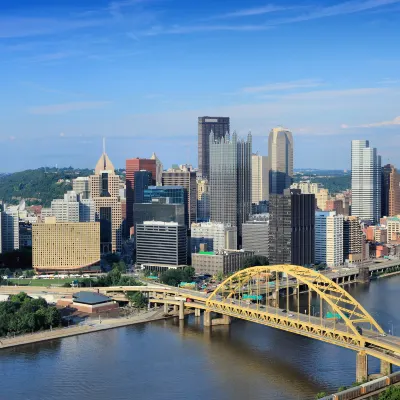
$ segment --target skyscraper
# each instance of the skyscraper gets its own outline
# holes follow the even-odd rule
[[[197,218],[197,191],[196,172],[190,170],[182,165],[182,168],[169,169],[168,171],[162,171],[162,185],[168,186],[169,185],[178,185],[183,187],[186,191],[187,197],[188,215],[189,219],[188,224],[188,229],[190,229],[192,223],[196,222]]]
[[[144,171],[135,171],[134,174],[134,203],[143,203],[144,201],[144,192],[148,187],[152,185],[152,173],[149,171]]]
[[[155,184],[158,186],[162,185],[162,179],[163,165],[162,163],[157,156],[156,153],[153,152],[152,156],[149,158],[156,161],[156,176],[154,177],[155,181]]]
[[[229,117],[198,117],[198,160],[199,174],[201,178],[205,179],[209,179],[210,169],[210,150],[209,146],[210,140],[210,136],[211,132],[213,132],[215,140],[220,139],[230,132],[230,122]]]
[[[400,214],[400,175],[396,168],[392,165],[389,164],[382,167],[381,190],[381,216],[394,216]]]
[[[238,183],[237,174],[238,170],[237,149],[237,136],[234,131],[232,138],[228,135],[220,137],[216,137],[214,133],[211,134],[209,139],[210,167],[209,171],[210,205],[210,220],[213,222],[219,222],[232,225],[237,227],[238,213],[238,206],[237,202],[238,196]]]
[[[247,137],[247,141],[239,139],[237,143],[237,190],[238,218],[237,223],[239,240],[239,245],[241,245],[242,228],[242,224],[247,221],[250,214],[251,214],[252,194],[252,137],[250,132]]]
[[[381,212],[381,159],[377,153],[377,149],[369,147],[369,140],[353,140],[351,153],[352,175],[352,215],[358,217],[362,220],[368,220],[375,224],[379,220]]]
[[[292,189],[293,190],[286,189],[283,195],[274,194],[270,196],[270,213],[269,250],[270,264],[290,264],[303,266],[314,263],[315,255],[315,194],[301,194],[300,190]]]
[[[257,154],[253,154],[252,157],[252,203],[257,204],[261,201],[268,200],[269,198],[269,177],[268,156],[262,156]]]
[[[1,246],[0,250],[4,253],[19,249],[19,214],[18,207],[14,206],[9,207],[5,207],[4,211],[0,213],[1,220],[0,227],[0,233],[1,237],[0,242]]]
[[[198,179],[197,182],[197,222],[205,222],[209,221],[210,217],[210,202],[209,185],[208,180],[204,179]]]
[[[138,171],[144,170],[152,172],[152,184],[155,184],[157,173],[156,159],[148,159],[134,158],[132,159],[127,159],[126,162],[126,224],[128,231],[133,225],[133,214],[134,192],[134,173]]]
[[[344,260],[350,263],[362,261],[363,257],[363,243],[364,239],[363,232],[361,227],[359,218],[354,216],[345,217],[343,223],[343,252]]]
[[[284,190],[285,189],[289,188],[292,182],[293,172],[293,138],[291,132],[281,127],[277,127],[272,129],[269,136],[269,154],[268,154],[270,174],[269,184],[270,188],[270,194],[283,194]]]

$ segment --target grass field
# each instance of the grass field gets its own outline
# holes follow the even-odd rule
[[[24,279],[16,279],[12,278],[14,279],[9,279],[7,280],[9,285],[30,286],[39,286],[48,287],[53,285],[56,286],[61,286],[66,283],[71,283],[76,280],[79,282],[80,280],[79,278],[53,279],[30,279],[32,278]],[[8,283],[4,282],[3,284],[4,286]]]

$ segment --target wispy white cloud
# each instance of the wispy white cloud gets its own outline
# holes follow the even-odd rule
[[[295,89],[304,88],[317,87],[323,84],[322,80],[316,79],[305,79],[303,80],[299,80],[293,81],[272,83],[260,86],[250,87],[246,87],[241,90],[241,92],[248,93],[256,93],[265,92],[282,91]]]
[[[382,94],[391,90],[388,88],[356,88],[354,89],[349,89],[327,90],[318,90],[307,92],[287,94],[288,95],[281,96],[286,99],[293,99],[297,100],[301,99],[308,100],[329,99],[360,96]]]
[[[392,120],[365,124],[353,126],[350,126],[346,124],[342,124],[341,127],[342,129],[357,128],[365,128],[382,127],[400,125],[400,116],[399,116],[397,117],[396,117]]]
[[[74,111],[78,111],[92,109],[98,109],[106,106],[111,103],[107,101],[92,101],[88,102],[76,102],[57,104],[48,105],[32,107],[28,109],[29,114],[42,115],[47,115],[62,114]]]
[[[290,7],[278,6],[271,4],[260,7],[243,9],[231,12],[226,12],[228,13],[212,16],[207,20],[221,19],[236,18],[252,16],[263,15],[270,13],[292,9],[296,7]]]
[[[24,81],[18,83],[23,86],[37,90],[42,92],[59,94],[71,96],[82,96],[83,94],[84,93],[66,91],[50,88],[34,82]]]

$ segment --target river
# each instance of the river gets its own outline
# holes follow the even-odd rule
[[[257,399],[279,400],[314,399],[317,392],[323,391],[332,392],[342,385],[350,385],[355,379],[355,352],[253,323],[236,320],[231,326],[216,326],[209,330],[204,330],[199,320],[190,315],[183,324],[176,319],[172,319],[24,346],[0,351],[0,400],[113,400],[138,399],[142,400],[199,399],[234,400]],[[400,335],[400,275],[374,281],[369,285],[353,285],[345,287],[377,320],[385,330]],[[379,372],[379,361],[370,358],[369,373]]]

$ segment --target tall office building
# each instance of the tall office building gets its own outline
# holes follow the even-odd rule
[[[198,117],[198,158],[199,176],[204,179],[209,179],[210,171],[210,150],[209,146],[210,142],[210,135],[213,131],[215,141],[216,140],[223,138],[230,132],[230,122],[229,118],[225,117]]]
[[[253,154],[252,157],[252,200],[251,200],[253,204],[259,204],[260,201],[264,201],[269,199],[269,177],[268,156],[262,156],[257,154]]]
[[[371,148],[368,140],[353,140],[351,153],[352,175],[352,215],[358,217],[362,220],[368,220],[375,224],[379,220],[381,212],[381,158],[378,156],[376,148]]]
[[[32,224],[32,255],[33,267],[37,272],[48,271],[76,271],[96,265],[98,266],[100,262],[100,224],[96,222],[81,223],[79,222],[66,222],[57,223],[55,217],[48,217],[45,223]]]
[[[115,170],[113,165],[105,152],[103,152],[95,168],[95,174],[89,177],[89,182],[92,199],[94,201],[96,212],[96,221],[100,223],[100,245],[101,253],[106,253],[120,251],[122,247],[122,232],[123,228],[122,221],[122,209],[119,194],[120,184],[120,180],[119,176],[115,174]]]
[[[87,177],[79,177],[75,179],[73,179],[73,190],[82,200],[85,199],[89,199],[91,195],[90,191],[89,178]]]
[[[210,137],[209,152],[210,156],[209,173],[210,201],[210,221],[217,222],[228,224],[232,226],[237,226],[238,214],[238,206],[237,202],[238,196],[238,177],[237,136],[234,131],[231,139],[229,135],[217,137],[212,133]]]
[[[315,261],[317,264],[321,263],[325,263],[330,267],[338,266],[343,264],[343,215],[336,215],[336,211],[327,211],[325,212],[316,212],[315,217]]]
[[[152,156],[149,158],[156,161],[156,167],[155,184],[158,186],[162,185],[162,179],[163,165],[159,158],[157,157],[156,153],[153,152]]]
[[[196,172],[189,169],[183,166],[183,168],[179,168],[171,169],[162,173],[162,186],[182,186],[186,191],[187,196],[188,216],[188,228],[189,230],[192,223],[196,222],[197,218],[197,191]]]
[[[309,265],[314,263],[315,255],[315,194],[301,194],[299,190],[291,189],[293,190],[286,189],[283,195],[270,195],[269,244],[269,252],[270,264],[278,264]]]
[[[317,194],[319,190],[319,184],[317,183],[313,183],[309,181],[303,181],[291,184],[290,188],[293,189],[300,189],[302,194],[313,194],[317,195]]]
[[[73,191],[69,191],[65,194],[63,199],[55,199],[51,202],[51,206],[52,214],[56,219],[57,222],[79,222],[79,203],[77,194]]]
[[[198,179],[197,182],[197,222],[205,222],[209,221],[210,217],[210,200],[209,185],[208,180],[204,179]]]
[[[147,269],[161,271],[172,267],[185,266],[187,262],[187,232],[186,227],[175,222],[146,221],[142,224],[137,224],[135,228],[136,230],[136,263]]]
[[[392,165],[389,164],[382,167],[381,188],[381,216],[394,216],[400,214],[400,175],[396,168]]]
[[[79,222],[95,222],[96,220],[96,205],[93,199],[89,198],[90,199],[83,199],[79,201]]]
[[[232,226],[221,223],[204,222],[202,223],[193,223],[191,227],[191,253],[196,253],[200,251],[200,244],[207,244],[207,251],[214,251],[228,249],[237,250],[237,227]]]
[[[247,141],[239,139],[237,143],[237,196],[238,214],[237,225],[238,229],[239,245],[241,245],[242,229],[242,224],[247,221],[250,214],[251,214],[252,194],[252,137],[250,132],[247,137]]]
[[[269,136],[269,155],[268,153],[270,176],[269,182],[270,190],[269,189],[270,194],[283,194],[284,190],[291,186],[293,175],[293,138],[291,132],[281,127],[277,127],[272,129]]]
[[[14,206],[9,207],[4,207],[3,212],[0,212],[1,222],[0,226],[0,230],[1,240],[0,238],[1,249],[0,249],[2,253],[9,252],[19,249],[19,214],[18,207]]]
[[[140,171],[135,171],[134,174],[134,203],[144,203],[144,192],[148,187],[152,185],[152,173],[149,171],[144,170]]]
[[[250,216],[250,220],[242,225],[242,236],[243,234],[242,245],[243,249],[253,251],[255,255],[260,255],[269,258],[269,249],[268,251],[269,243],[269,218],[268,214],[257,216]]]
[[[362,229],[359,218],[354,216],[349,216],[344,218],[343,225],[343,254],[344,260],[350,263],[362,261],[363,257],[363,245],[364,237]]]
[[[152,172],[152,184],[155,184],[157,173],[157,163],[156,159],[148,159],[134,158],[132,159],[127,159],[126,162],[126,223],[128,231],[133,225],[133,215],[134,193],[134,187],[135,183],[134,179],[134,173],[138,171],[144,170]]]

